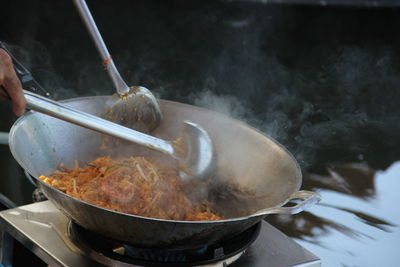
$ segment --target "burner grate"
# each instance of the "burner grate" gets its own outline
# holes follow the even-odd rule
[[[260,232],[261,222],[255,225],[246,231],[226,240],[207,246],[203,246],[195,248],[186,249],[168,248],[144,248],[121,243],[102,236],[96,233],[86,229],[73,222],[69,223],[69,235],[74,243],[84,250],[93,250],[106,256],[112,259],[131,264],[147,266],[196,266],[216,263],[232,257],[239,254],[248,248],[256,239]]]
[[[161,262],[169,263],[167,262],[180,263],[184,263],[194,261],[198,259],[207,254],[208,247],[206,246],[193,249],[188,249],[184,250],[180,249],[175,250],[171,249],[170,250],[164,249],[146,249],[138,248],[127,245],[123,245],[124,251],[124,255],[131,258],[145,260],[151,262],[158,262],[163,263]]]

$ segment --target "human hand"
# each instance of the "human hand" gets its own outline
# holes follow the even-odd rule
[[[12,60],[8,53],[4,50],[0,48],[0,97],[4,98],[11,99],[13,106],[13,112],[18,116],[23,115],[25,111],[26,101],[23,92],[22,86],[15,72],[13,65]]]

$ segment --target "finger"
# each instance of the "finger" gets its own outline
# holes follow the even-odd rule
[[[12,101],[13,105],[13,112],[18,116],[24,115],[23,114],[25,110],[26,102],[21,84],[15,73],[13,75],[9,76],[8,76],[4,79],[3,86],[7,92]]]
[[[11,63],[11,58],[6,51],[0,48],[0,85],[4,84],[3,83],[4,77],[6,72],[8,68],[7,65]]]

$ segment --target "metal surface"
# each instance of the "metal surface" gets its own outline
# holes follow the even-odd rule
[[[0,226],[3,234],[11,236],[20,242],[41,258],[44,261],[51,266],[129,266],[121,262],[106,257],[93,251],[83,252],[73,243],[69,239],[67,231],[68,218],[61,214],[57,208],[49,201],[44,201],[0,212]],[[242,266],[263,267],[268,266],[275,267],[304,266],[315,267],[320,266],[320,260],[314,255],[300,246],[268,223],[264,221],[259,235],[257,239],[248,249],[243,255],[236,255],[241,258],[234,262],[235,258],[228,259],[227,263],[233,262],[231,266]],[[9,252],[12,244],[8,243],[8,247],[2,246],[0,251],[4,256],[8,256],[7,261],[5,257],[1,259],[0,264],[12,264]],[[209,265],[208,267],[225,266],[223,262]]]
[[[86,3],[84,0],[73,0],[74,3],[89,33],[93,40],[102,60],[103,64],[109,75],[117,92],[118,97],[111,97],[107,103],[109,107],[109,112],[105,115],[109,119],[125,126],[146,132],[150,132],[158,126],[162,116],[156,99],[148,89],[140,86],[129,87],[122,78],[116,67],[99,31],[96,24]]]
[[[85,228],[101,233],[106,236],[142,246],[195,246],[209,244],[246,230],[264,218],[268,213],[278,213],[291,214],[299,212],[306,207],[308,203],[313,203],[319,197],[314,193],[298,192],[301,185],[301,172],[295,160],[287,150],[275,141],[245,124],[215,112],[188,105],[167,101],[159,101],[165,118],[160,126],[154,134],[162,139],[174,139],[180,135],[176,130],[183,121],[189,120],[204,126],[214,143],[217,157],[214,175],[223,183],[222,189],[227,191],[225,185],[234,184],[253,193],[247,197],[247,206],[245,201],[229,201],[225,203],[216,202],[216,211],[223,215],[227,212],[242,211],[231,219],[216,221],[177,221],[157,219],[132,215],[109,210],[86,203],[61,192],[38,179],[38,186],[53,203],[70,218]],[[151,155],[148,149],[144,151],[140,147],[123,143],[109,151],[101,149],[102,135],[84,128],[37,113],[30,113],[21,118],[15,123],[10,132],[10,148],[14,157],[22,167],[35,177],[51,174],[61,163],[72,166],[75,159],[83,165],[97,157],[106,155],[115,156]],[[72,99],[64,103],[97,116],[108,96]],[[305,203],[283,209],[278,209],[291,199],[306,196]]]

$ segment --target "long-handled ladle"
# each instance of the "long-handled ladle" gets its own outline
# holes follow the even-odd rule
[[[149,133],[158,126],[162,118],[162,115],[156,99],[152,93],[146,88],[142,86],[133,86],[129,87],[122,78],[118,71],[101,35],[86,3],[85,0],[73,0],[74,3],[93,41],[100,55],[103,64],[109,75],[116,90],[116,93],[107,102],[107,106],[106,111],[103,117],[107,119],[130,128]]]

